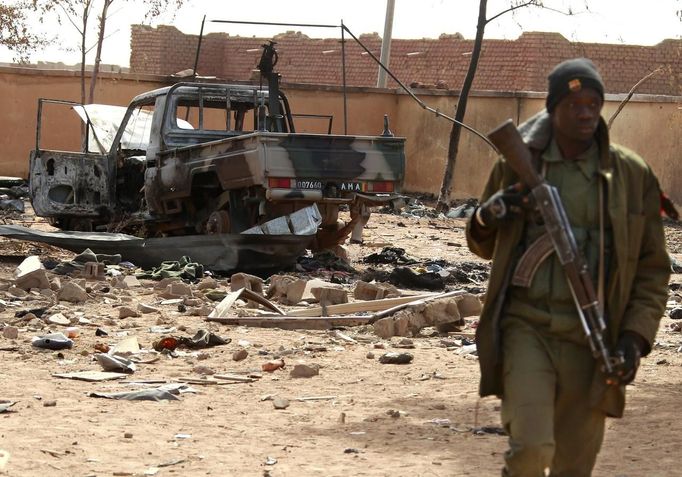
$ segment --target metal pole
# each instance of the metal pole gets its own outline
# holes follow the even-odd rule
[[[200,32],[195,58],[193,69],[193,78],[196,78],[197,74],[197,70],[200,53],[203,36],[204,27],[206,16],[207,15],[204,15],[202,20]]]
[[[387,0],[386,14],[385,21],[384,32],[380,57],[380,62],[387,67],[389,67],[390,57],[390,51],[392,35],[392,30],[394,14],[395,0]],[[377,88],[386,88],[387,79],[386,74],[383,68],[379,68],[377,84]]]
[[[341,37],[342,59],[342,81],[343,99],[344,121],[344,135],[348,135],[347,118],[347,93],[346,76],[345,53],[345,36],[344,32],[345,30],[343,20],[341,20]]]

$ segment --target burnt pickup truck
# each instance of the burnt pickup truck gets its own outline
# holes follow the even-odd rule
[[[297,133],[289,102],[276,81],[268,87],[195,82],[182,82],[136,96],[127,108],[92,104],[86,105],[43,99],[39,100],[36,148],[30,154],[29,191],[36,215],[49,218],[54,225],[66,230],[123,232],[144,237],[180,235],[238,233],[269,220],[289,214],[315,203],[323,217],[319,235],[331,243],[345,238],[352,229],[365,224],[370,206],[397,198],[404,171],[404,138],[393,136],[386,126],[383,134],[363,136],[331,134],[331,116],[327,133]],[[41,112],[46,102],[56,102],[70,107],[82,118],[86,132],[83,142],[84,152],[69,152],[40,149]],[[346,203],[351,212],[351,224],[338,221],[339,207]]]

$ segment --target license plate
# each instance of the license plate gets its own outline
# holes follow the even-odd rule
[[[311,190],[315,189],[320,190],[322,189],[322,181],[310,180],[296,180],[296,189]]]
[[[339,188],[341,191],[345,191],[362,192],[362,183],[360,182],[343,182],[339,184]]]

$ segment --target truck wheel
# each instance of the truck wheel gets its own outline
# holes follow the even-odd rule
[[[223,234],[230,233],[231,229],[231,223],[230,219],[229,212],[225,210],[219,210],[211,213],[206,223],[206,233],[210,235],[217,234]]]

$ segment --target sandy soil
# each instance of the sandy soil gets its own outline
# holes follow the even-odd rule
[[[97,326],[81,326],[73,349],[56,352],[32,348],[30,338],[61,326],[32,329],[21,324],[17,341],[1,337],[0,366],[0,400],[18,401],[9,412],[0,414],[0,449],[10,455],[5,465],[0,454],[0,475],[19,477],[42,476],[130,476],[134,475],[225,476],[498,476],[507,437],[492,433],[499,425],[499,401],[477,397],[478,362],[442,345],[443,338],[431,330],[411,340],[415,349],[400,349],[401,337],[382,341],[368,328],[350,328],[343,331],[358,342],[350,344],[329,331],[290,331],[217,325],[177,311],[177,305],[158,305],[162,312],[119,320],[115,304],[160,303],[152,282],[144,281],[142,287],[113,292],[108,304],[101,292],[92,293],[85,304],[58,303],[49,310],[76,319],[81,315]],[[679,416],[682,399],[682,334],[671,330],[672,319],[664,317],[656,345],[630,390],[625,419],[608,421],[606,438],[594,476],[679,476],[682,423]],[[353,266],[364,269],[359,259],[390,244],[405,248],[409,255],[423,259],[442,258],[453,264],[477,260],[466,250],[462,220],[419,219],[375,213],[368,226],[365,245],[347,245]],[[181,328],[173,334],[190,337],[198,328],[210,329],[232,343],[176,357],[163,356],[155,363],[138,365],[138,371],[124,380],[96,383],[54,378],[52,373],[101,369],[93,359],[95,343],[115,344],[132,335],[147,349],[160,335],[149,332],[152,325]],[[86,395],[94,391],[114,392],[139,389],[130,382],[143,380],[182,381],[183,377],[201,378],[195,367],[206,366],[219,373],[260,373],[255,383],[192,385],[199,393],[181,395],[179,401],[135,402],[97,399]],[[0,239],[0,282],[11,280],[13,271],[26,255],[36,254],[45,259],[63,260],[74,255],[54,248]],[[0,299],[8,303],[0,313],[0,323],[14,321],[16,312],[49,304],[43,296],[17,300],[0,290]],[[386,351],[410,351],[415,360],[409,365],[381,365],[377,358]],[[319,375],[308,379],[290,377],[289,370],[298,362],[320,365]],[[288,366],[273,373],[261,372],[262,363],[281,355]],[[668,228],[671,249],[678,254],[682,230]],[[286,410],[274,410],[272,397],[285,397],[291,402]],[[245,346],[249,354],[244,361],[234,362],[232,352]],[[107,337],[94,336],[98,326],[110,332]],[[325,397],[321,400],[296,401],[305,397]],[[461,331],[471,333],[473,320]]]

